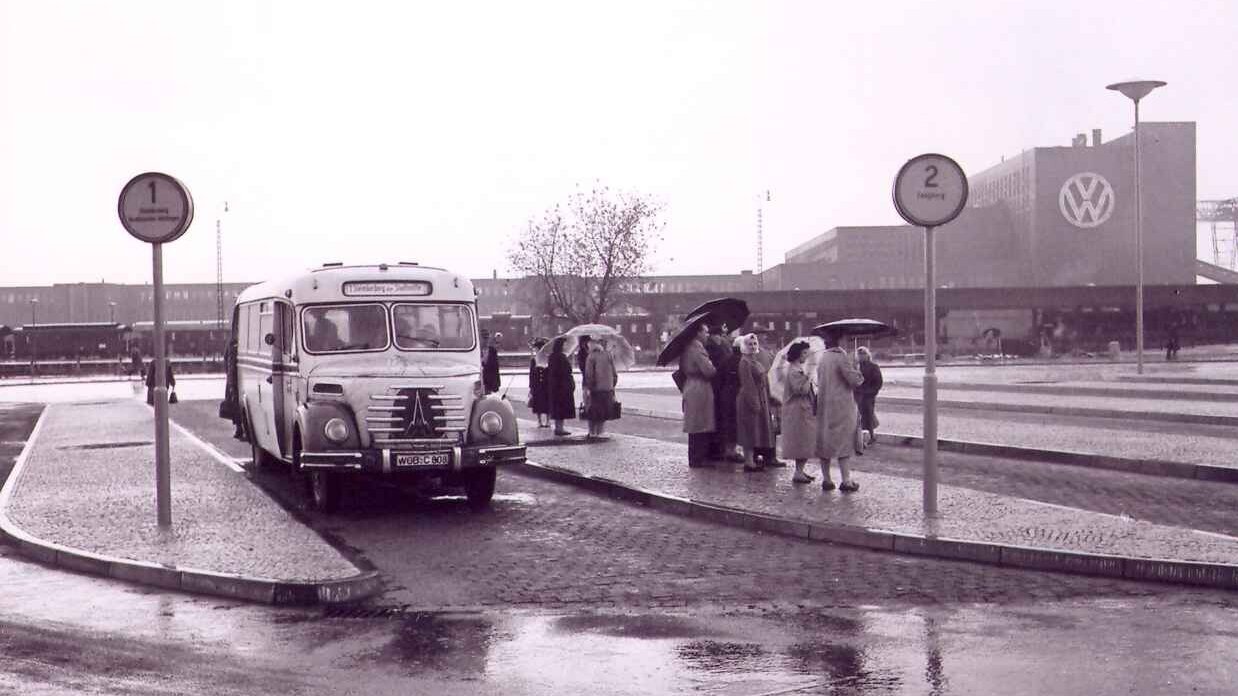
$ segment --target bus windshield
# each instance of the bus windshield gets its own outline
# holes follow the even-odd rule
[[[379,303],[361,305],[319,306],[306,308],[303,313],[303,330],[306,349],[312,353],[385,350],[389,344],[385,307]]]
[[[404,350],[471,350],[475,343],[474,330],[471,311],[466,305],[454,304],[398,304],[393,307],[394,324],[396,332],[395,340],[397,348]]]

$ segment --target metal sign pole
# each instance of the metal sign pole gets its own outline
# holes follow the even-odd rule
[[[936,331],[936,300],[934,227],[926,225],[924,262],[925,272],[925,309],[924,320],[925,342],[925,371],[923,377],[923,508],[926,516],[934,516],[938,513],[937,498],[938,469],[937,464],[937,386],[936,363],[937,342]]]
[[[158,526],[171,527],[169,433],[164,334],[162,261],[162,244],[155,242],[152,246],[153,262],[153,288],[154,322],[153,330],[154,356],[151,368],[155,376],[154,387],[156,476],[157,510]]]

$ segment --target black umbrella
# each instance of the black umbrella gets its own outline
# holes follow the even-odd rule
[[[705,321],[705,317],[698,317],[685,323],[660,352],[656,362],[657,366],[663,366],[677,360],[689,344],[695,337],[701,324]]]
[[[687,313],[686,322],[692,322],[698,319],[704,319],[711,324],[726,323],[729,330],[739,329],[747,319],[750,313],[746,301],[735,298],[720,298],[708,301]]]
[[[813,328],[812,333],[818,335],[835,334],[841,336],[855,336],[888,335],[896,334],[897,330],[882,322],[871,319],[861,318],[850,318],[824,323]]]

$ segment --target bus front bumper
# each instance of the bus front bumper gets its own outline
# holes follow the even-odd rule
[[[496,445],[456,447],[432,450],[410,451],[385,449],[377,450],[342,450],[301,453],[301,470],[353,471],[385,475],[419,471],[448,473],[513,464],[524,463],[526,459],[525,445]]]

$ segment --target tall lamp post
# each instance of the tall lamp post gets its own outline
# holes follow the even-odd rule
[[[1137,291],[1136,300],[1136,338],[1137,374],[1143,374],[1144,327],[1143,316],[1143,295],[1144,273],[1143,254],[1140,156],[1139,101],[1155,89],[1167,85],[1165,81],[1146,80],[1122,82],[1108,85],[1107,89],[1119,92],[1133,101],[1135,121],[1134,131],[1136,220]]]
[[[34,327],[37,323],[37,310],[38,298],[30,298],[31,314],[31,328],[32,332],[28,336],[28,344],[31,354],[31,374],[32,380],[36,375],[36,344],[33,331]]]

